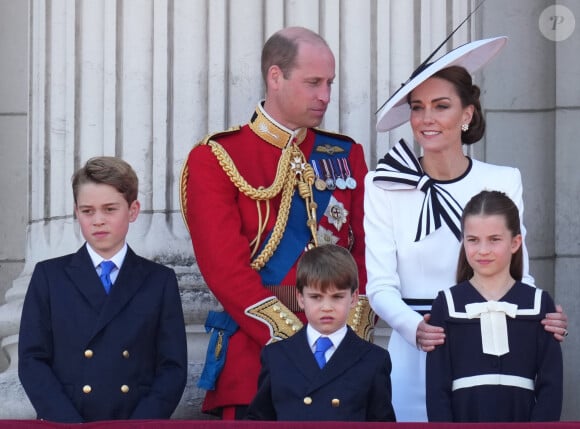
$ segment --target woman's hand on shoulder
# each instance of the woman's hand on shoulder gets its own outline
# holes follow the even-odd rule
[[[563,342],[565,337],[568,335],[567,327],[568,325],[568,321],[566,313],[565,314],[561,305],[556,305],[556,312],[552,313],[547,313],[545,318],[541,322],[547,332],[551,332],[558,341]]]
[[[427,313],[417,327],[416,340],[417,348],[426,352],[434,350],[436,346],[442,345],[444,343],[445,337],[444,329],[442,327],[430,325],[429,322],[431,315]]]

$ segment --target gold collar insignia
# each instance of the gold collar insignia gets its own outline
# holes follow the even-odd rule
[[[296,139],[296,144],[300,144],[306,138],[307,129],[303,128],[293,131],[278,123],[265,112],[261,104],[256,109],[254,116],[249,124],[250,129],[261,138],[267,142],[281,149],[285,148],[295,137]]]

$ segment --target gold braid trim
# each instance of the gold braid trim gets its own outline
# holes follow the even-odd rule
[[[312,192],[312,187],[315,177],[314,171],[300,150],[294,143],[282,151],[282,155],[278,163],[276,174],[274,181],[268,188],[254,188],[242,177],[230,156],[221,145],[210,139],[207,143],[216,157],[221,167],[240,192],[254,200],[270,200],[282,191],[280,207],[272,233],[268,241],[259,255],[255,257],[251,264],[252,268],[257,271],[264,267],[277,249],[287,225],[294,189],[298,185],[299,195],[306,200],[308,221],[307,221],[315,246],[317,243],[316,204],[313,199]],[[259,227],[258,235],[263,231]],[[253,242],[259,239],[259,235]]]
[[[287,183],[284,187],[279,210],[273,230],[268,241],[260,253],[250,264],[253,269],[257,271],[263,268],[268,261],[272,257],[280,242],[286,227],[289,216],[292,198],[294,191],[294,181],[292,177],[289,177]],[[291,174],[293,172],[289,170]]]
[[[180,182],[179,186],[180,196],[180,209],[183,221],[189,233],[189,226],[187,220],[187,185],[189,173],[187,162],[187,158],[184,162],[180,175]]]
[[[291,151],[287,150],[282,150],[282,155],[278,163],[276,174],[274,181],[268,188],[254,188],[242,177],[230,156],[223,147],[215,141],[211,140],[207,143],[216,157],[220,165],[235,186],[245,195],[254,200],[270,200],[280,193],[281,190],[291,172],[288,168],[290,161]]]
[[[187,220],[187,189],[188,185],[189,173],[188,165],[189,155],[184,160],[180,175],[179,191],[180,193],[180,209],[183,221],[189,233],[189,226]],[[196,147],[200,145],[206,145],[212,137],[218,137],[229,134],[237,132],[240,130],[240,126],[234,126],[225,131],[214,134],[210,134],[206,136],[203,140],[195,144],[192,150]]]
[[[288,338],[301,329],[303,325],[296,315],[289,310],[285,305],[274,297],[267,298],[245,309],[244,313],[249,316],[269,326],[271,339],[269,343]]]
[[[350,310],[347,320],[347,323],[359,337],[372,342],[373,338],[373,333],[375,322],[375,314],[370,305],[368,298],[364,295],[359,295],[359,299],[355,307]]]

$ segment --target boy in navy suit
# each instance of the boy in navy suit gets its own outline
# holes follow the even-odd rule
[[[334,245],[325,245],[307,251],[299,261],[297,269],[297,299],[308,320],[307,326],[289,338],[266,346],[261,353],[262,368],[259,376],[258,391],[248,410],[247,418],[257,420],[295,420],[312,421],[323,420],[346,421],[395,421],[395,415],[391,404],[390,359],[388,352],[380,347],[361,339],[346,324],[349,311],[358,302],[358,276],[356,263],[347,249]]]
[[[39,418],[60,422],[83,422],[119,419],[168,419],[175,409],[185,388],[187,369],[187,351],[184,321],[176,276],[173,270],[138,256],[126,245],[126,236],[130,223],[136,220],[140,210],[137,176],[129,164],[116,157],[97,157],[89,160],[72,178],[75,214],[86,242],[76,253],[37,263],[23,305],[19,342],[19,378]]]

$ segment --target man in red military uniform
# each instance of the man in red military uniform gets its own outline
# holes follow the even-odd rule
[[[363,182],[367,170],[361,146],[348,137],[315,129],[321,122],[330,100],[331,85],[335,77],[335,58],[326,43],[318,34],[301,27],[288,27],[274,34],[265,44],[262,54],[262,72],[266,87],[266,98],[258,106],[248,124],[207,137],[191,151],[184,167],[181,180],[182,211],[190,232],[197,262],[207,285],[233,321],[238,328],[218,330],[224,326],[213,326],[219,335],[210,346],[210,357],[225,353],[225,364],[214,386],[209,387],[202,411],[220,415],[225,419],[243,418],[246,408],[256,394],[261,348],[270,342],[288,337],[301,328],[305,318],[297,303],[294,285],[296,262],[304,251],[319,244],[334,243],[350,249],[358,265],[361,297],[358,306],[350,313],[349,324],[361,337],[370,338],[374,318],[365,296],[366,272],[364,263],[363,200]]]

